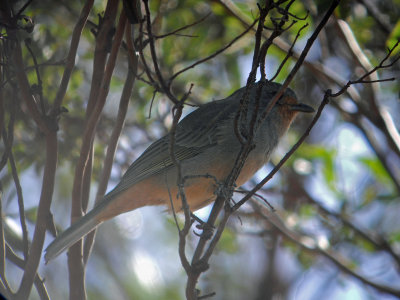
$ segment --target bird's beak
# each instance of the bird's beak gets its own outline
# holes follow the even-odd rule
[[[289,106],[289,109],[293,111],[309,113],[315,112],[315,111],[312,107],[302,103],[297,103],[299,104],[293,104]]]

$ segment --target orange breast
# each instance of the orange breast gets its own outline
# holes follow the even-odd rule
[[[172,200],[175,211],[180,211],[182,206],[181,198],[178,195],[178,190],[176,182],[176,170],[170,169],[167,173],[155,175],[136,184],[120,194],[115,198],[110,201],[109,205],[105,207],[104,212],[98,217],[100,221],[104,221],[118,215],[144,206],[165,204],[171,208],[171,202]],[[227,159],[224,161],[213,161],[206,167],[203,163],[200,167],[194,168],[193,166],[185,168],[185,174],[190,175],[210,175],[208,178],[199,176],[199,177],[186,179],[184,191],[191,210],[193,211],[202,207],[213,201],[216,197],[215,192],[219,184],[222,184],[231,171],[233,166],[232,160]],[[237,181],[237,185],[239,186],[246,182],[261,167],[263,162],[261,158],[256,158],[250,155],[242,170]]]

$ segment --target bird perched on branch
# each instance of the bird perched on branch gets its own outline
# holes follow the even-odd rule
[[[196,210],[215,200],[218,182],[223,182],[231,172],[242,145],[238,138],[235,126],[248,128],[254,112],[258,108],[256,124],[260,123],[253,137],[253,146],[236,181],[236,185],[240,186],[253,176],[255,172],[268,162],[271,153],[287,130],[298,112],[314,112],[312,107],[298,102],[295,93],[288,87],[264,119],[262,117],[264,110],[282,86],[281,84],[270,82],[259,82],[249,86],[247,90],[248,106],[244,114],[244,124],[237,124],[235,117],[240,109],[240,104],[246,92],[246,87],[241,88],[225,99],[211,102],[201,106],[196,110],[186,116],[176,127],[174,148],[175,157],[180,163],[187,201],[191,210]],[[93,209],[56,238],[46,250],[45,258],[46,262],[57,256],[91,231],[103,222],[118,215],[144,206],[165,204],[171,206],[171,201],[175,210],[180,211],[182,203],[178,197],[177,176],[177,168],[172,159],[169,151],[170,133],[149,146],[144,152],[128,169],[117,186],[107,194],[100,201]]]

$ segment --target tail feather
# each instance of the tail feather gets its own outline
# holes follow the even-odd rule
[[[77,221],[71,225],[68,229],[63,232],[46,248],[44,257],[46,263],[59,255],[97,227],[101,222],[95,217],[102,212],[102,205],[100,204],[87,214]]]

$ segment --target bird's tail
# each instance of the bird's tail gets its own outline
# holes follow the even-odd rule
[[[46,263],[59,255],[64,251],[70,247],[79,240],[96,228],[102,221],[99,221],[99,218],[95,218],[104,210],[103,202],[96,206],[88,213],[80,219],[74,223],[66,230],[60,234],[58,236],[46,249],[44,258]]]

